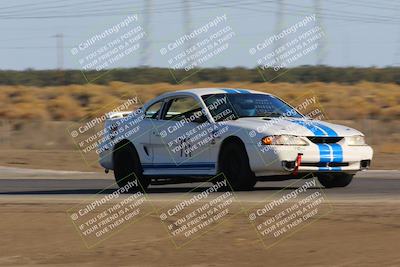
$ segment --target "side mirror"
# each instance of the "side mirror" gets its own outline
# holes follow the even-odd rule
[[[199,117],[198,117],[194,120],[193,121],[193,122],[198,123],[204,123],[208,121],[207,117],[203,114]]]

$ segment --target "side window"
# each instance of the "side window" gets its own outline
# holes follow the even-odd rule
[[[152,104],[150,107],[149,106],[145,112],[145,118],[153,119],[157,119],[159,113],[160,113],[163,103],[162,101]]]
[[[201,112],[202,110],[199,103],[195,99],[191,97],[181,97],[170,100],[168,104],[168,108],[165,114],[163,119],[170,120],[179,121],[186,118],[191,119],[195,122],[200,122],[204,120],[204,116],[202,116]]]
[[[202,96],[203,99],[208,109],[212,116],[215,121],[220,121],[224,120],[227,116],[233,116],[237,117],[236,114],[234,107],[231,105],[230,101],[227,100],[227,95],[225,94],[215,94],[213,95],[206,95]],[[225,114],[224,113],[228,114],[225,116],[226,115],[221,116],[221,114]]]

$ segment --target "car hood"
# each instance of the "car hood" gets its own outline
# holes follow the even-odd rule
[[[250,118],[241,118],[229,122],[228,125],[234,126],[251,131],[268,135],[279,135],[284,134],[300,136],[346,136],[363,135],[362,133],[352,128],[346,126],[315,120],[296,118],[262,118],[260,117],[254,118],[248,117]]]

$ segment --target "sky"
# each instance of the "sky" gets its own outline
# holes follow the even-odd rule
[[[244,0],[201,0],[195,1],[149,0],[145,1],[111,0],[64,1],[58,0],[1,0],[0,5],[0,69],[24,70],[29,68],[38,69],[81,69],[85,66],[79,61],[116,38],[120,38],[125,31],[140,27],[146,36],[139,40],[140,47],[105,68],[116,67],[135,67],[143,65],[158,67],[171,67],[170,59],[191,46],[210,38],[211,34],[224,29],[229,33],[228,44],[225,50],[204,61],[200,67],[256,67],[258,56],[264,56],[267,50],[257,51],[257,55],[252,55],[248,50],[277,34],[316,13],[316,20],[302,29],[288,35],[270,47],[277,47],[297,38],[310,27],[319,26],[323,34],[316,49],[300,59],[292,61],[289,66],[324,64],[332,66],[380,67],[400,65],[400,1],[344,0],[290,0],[270,0],[266,1]],[[98,41],[89,48],[75,56],[71,51],[95,35],[100,34],[127,19],[129,16],[138,18],[122,30]],[[226,20],[205,33],[200,33],[180,47],[163,55],[160,50],[172,44],[186,33],[191,33],[214,20],[224,16]]]

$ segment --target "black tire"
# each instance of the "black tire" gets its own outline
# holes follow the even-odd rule
[[[321,184],[326,188],[343,187],[345,187],[350,184],[352,180],[354,175],[353,174],[341,173],[319,173],[321,174],[317,174],[318,179]]]
[[[113,154],[114,168],[114,176],[117,183],[119,187],[124,187],[129,182],[133,182],[137,178],[139,182],[138,186],[131,188],[130,192],[140,191],[138,190],[146,189],[150,183],[150,179],[148,177],[144,177],[139,157],[136,150],[132,144],[128,142],[120,144],[116,147]]]
[[[243,145],[239,143],[233,142],[229,142],[231,143],[224,144],[221,150],[219,157],[219,169],[225,176],[234,191],[246,191],[253,190],[257,180],[254,174],[250,168],[248,156],[246,151]]]

